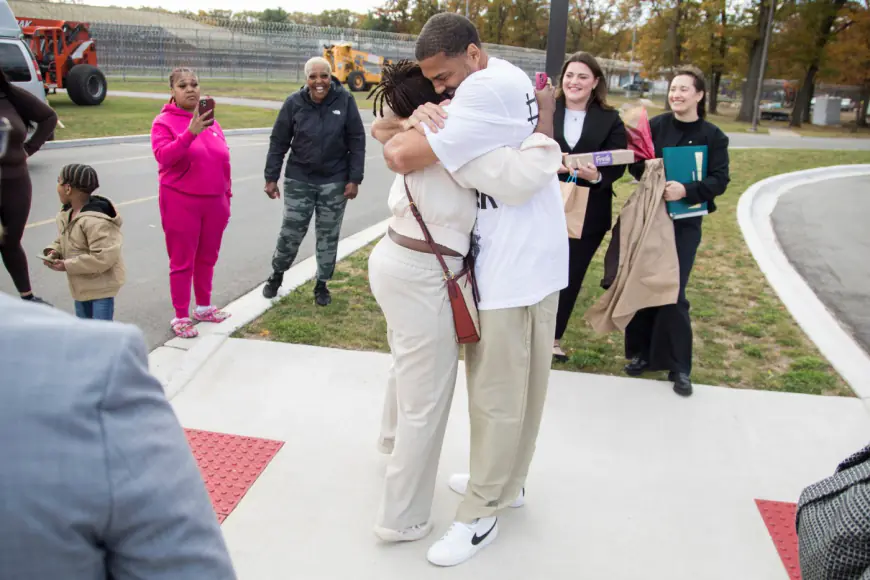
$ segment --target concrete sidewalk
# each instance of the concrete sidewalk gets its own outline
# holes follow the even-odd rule
[[[286,443],[222,526],[241,580],[348,578],[359,580],[492,577],[507,580],[582,578],[687,580],[784,579],[788,577],[753,500],[796,501],[803,487],[831,474],[840,461],[870,441],[870,417],[860,399],[820,397],[698,386],[692,399],[677,398],[668,383],[554,371],[537,453],[528,484],[527,507],[504,514],[499,539],[467,564],[445,571],[428,565],[424,552],[448,527],[459,499],[444,483],[451,472],[467,470],[468,424],[464,377],[461,371],[444,448],[433,511],[434,533],[424,541],[403,545],[381,545],[372,534],[386,459],[375,450],[389,355],[229,338],[172,403],[184,427],[279,440]]]

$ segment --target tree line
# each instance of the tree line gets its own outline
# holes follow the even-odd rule
[[[866,126],[870,91],[870,0],[570,0],[567,28],[567,52],[584,50],[600,57],[634,61],[645,78],[659,78],[680,65],[690,63],[699,66],[708,75],[712,112],[717,110],[716,99],[724,85],[741,93],[739,120],[750,121],[759,77],[790,81],[783,87],[787,100],[796,107],[791,123],[797,126],[808,121],[815,86],[820,83],[861,87],[856,117],[858,125]],[[183,14],[200,19],[211,18],[250,22],[279,22],[413,34],[417,34],[430,16],[441,11],[466,12],[479,29],[483,42],[545,50],[549,15],[549,0],[386,0],[380,8],[363,13],[331,9],[318,14],[286,11],[281,8],[243,12],[215,11]],[[772,8],[773,24],[767,66],[762,72],[762,47]]]

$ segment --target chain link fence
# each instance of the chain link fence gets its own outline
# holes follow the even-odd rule
[[[311,57],[322,54],[325,45],[349,41],[355,49],[391,59],[414,58],[415,36],[350,29],[328,28],[286,24],[270,24],[227,22],[198,22],[142,25],[92,21],[91,32],[97,43],[100,66],[107,75],[129,77],[165,77],[168,70],[179,65],[192,66],[204,77],[274,81],[302,79],[304,63]],[[545,69],[545,51],[498,45],[485,45],[489,53],[508,60],[531,75]],[[599,59],[603,67],[613,74],[626,74],[630,63],[606,59]]]
[[[310,57],[322,54],[324,45],[350,41],[355,49],[392,59],[414,58],[415,36],[354,29],[319,27],[293,24],[207,18],[192,19],[175,14],[140,10],[27,0],[7,0],[13,11],[18,17],[90,22],[92,36],[96,40],[100,67],[107,75],[117,77],[165,78],[169,70],[180,65],[194,67],[202,77],[247,80],[280,81],[300,81],[304,64]],[[486,45],[490,54],[507,59],[531,75],[545,69],[545,51],[498,45]],[[610,76],[627,77],[629,70],[639,71],[639,65],[632,66],[627,62],[599,57],[600,63]]]

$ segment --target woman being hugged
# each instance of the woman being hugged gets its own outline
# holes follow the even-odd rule
[[[584,52],[578,52],[569,57],[564,64],[561,72],[554,119],[554,136],[564,154],[578,154],[627,148],[626,130],[617,111],[607,104],[607,85],[601,68],[593,56]],[[555,359],[562,361],[567,359],[560,343],[566,329],[589,265],[611,225],[613,185],[625,172],[625,165],[606,166],[598,168],[590,164],[573,171],[579,186],[589,188],[589,196],[580,238],[569,238],[569,285],[560,292],[553,354]],[[568,167],[561,167],[559,179],[566,182],[570,174]]]
[[[229,149],[221,128],[211,110],[199,115],[200,87],[195,71],[187,68],[176,68],[170,75],[171,99],[154,121],[151,133],[152,148],[159,167],[159,206],[170,265],[170,291],[175,314],[170,326],[177,337],[194,338],[198,333],[190,317],[191,281],[197,304],[192,318],[204,322],[221,322],[229,316],[211,304],[213,273],[219,254],[223,234],[230,218],[231,176]]]
[[[638,376],[647,371],[668,371],[676,393],[683,396],[690,396],[693,390],[690,377],[692,366],[692,331],[686,287],[702,234],[702,216],[673,220],[679,268],[680,280],[678,300],[676,304],[644,309],[637,313],[627,327],[625,339],[626,358],[631,359],[624,371],[631,376]],[[687,200],[692,205],[707,202],[709,214],[716,210],[715,198],[724,193],[730,180],[729,171],[728,138],[719,128],[706,120],[706,88],[703,74],[697,67],[686,66],[677,70],[670,85],[668,99],[672,110],[649,120],[656,158],[661,158],[663,148],[685,146],[708,146],[708,175],[701,181],[685,184],[667,181],[664,197],[667,201]],[[631,165],[629,171],[638,179],[644,172],[644,162]]]
[[[392,359],[378,449],[390,455],[375,532],[384,542],[418,541],[432,530],[430,515],[437,470],[458,369],[459,348],[444,272],[434,250],[441,254],[449,271],[460,272],[470,251],[478,204],[475,184],[486,183],[501,195],[499,199],[508,205],[522,205],[551,181],[560,163],[557,143],[538,131],[527,138],[519,149],[502,147],[472,160],[451,175],[440,163],[395,178],[387,200],[392,214],[387,234],[370,254],[368,269],[371,290],[385,316]],[[398,119],[403,130],[411,129],[407,121],[420,105],[445,102],[416,63],[405,60],[384,68],[382,80],[374,92],[376,117]],[[539,107],[544,127],[551,126],[554,108],[552,87],[545,92],[549,107]],[[413,215],[411,198],[421,220]],[[420,220],[431,235],[430,245]]]

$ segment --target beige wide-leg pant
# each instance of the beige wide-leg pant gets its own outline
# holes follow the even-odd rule
[[[391,452],[376,526],[394,530],[400,530],[429,521],[438,465],[456,380],[459,352],[451,309],[441,268],[435,256],[403,248],[385,236],[373,250],[369,260],[369,278],[372,291],[386,318],[393,363],[388,382],[380,439],[380,447]],[[453,272],[461,269],[461,258],[444,258]]]
[[[481,342],[466,346],[465,359],[468,388],[470,424],[470,480],[465,496],[458,509],[456,520],[467,523],[479,518],[491,516],[515,500],[523,488],[534,452],[545,401],[552,359],[552,349],[559,295],[558,291],[535,305],[528,307],[480,311]]]

